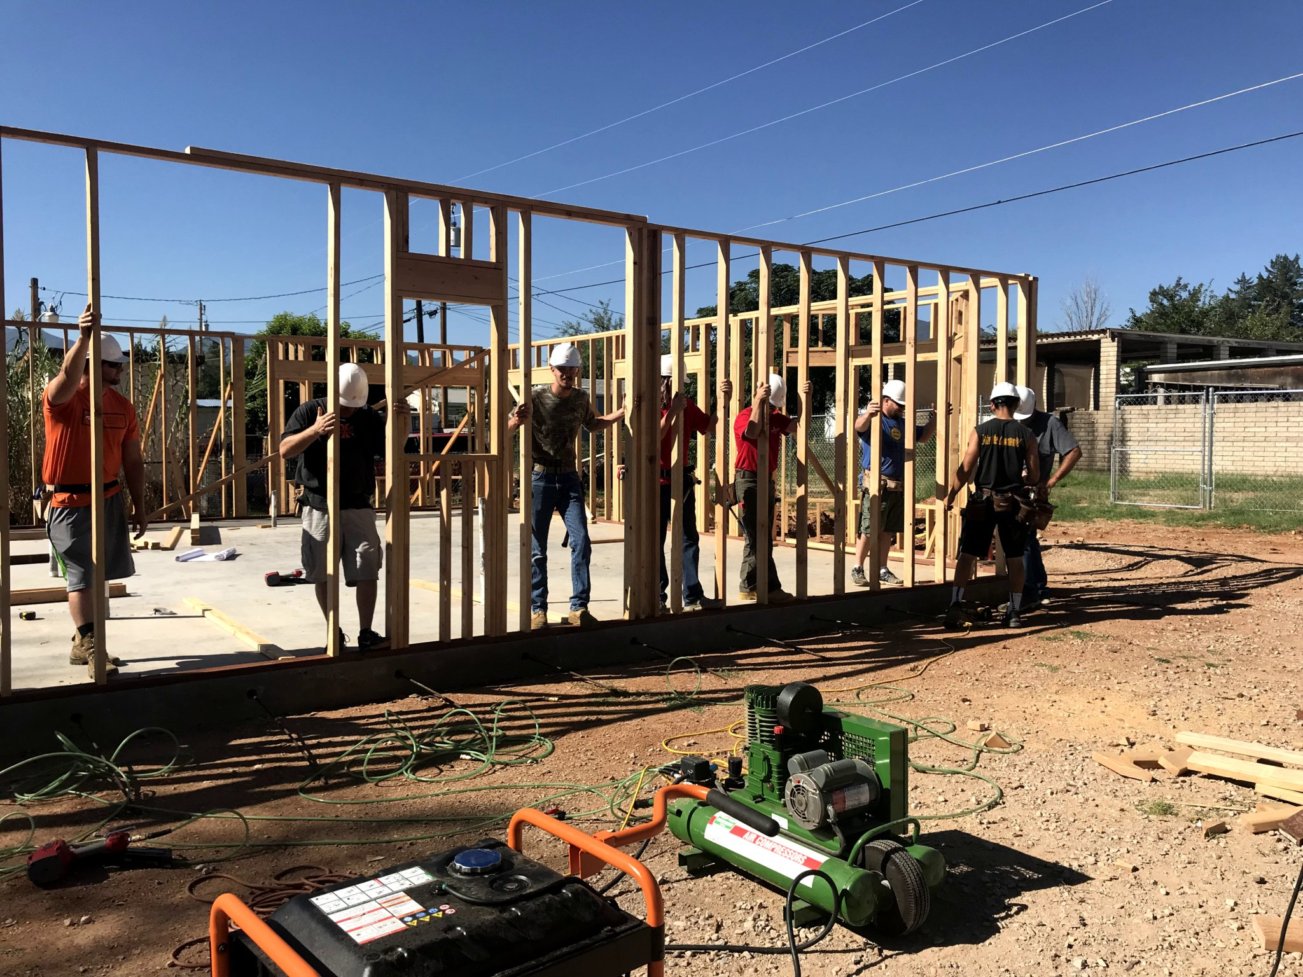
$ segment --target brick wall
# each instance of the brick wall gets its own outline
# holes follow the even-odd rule
[[[1213,461],[1216,472],[1303,477],[1303,401],[1271,403],[1218,403],[1214,420]],[[1196,467],[1204,420],[1202,405],[1174,405],[1130,406],[1123,409],[1125,448],[1182,449],[1178,451],[1129,452],[1131,474],[1165,471],[1189,471]],[[1082,447],[1083,457],[1080,466],[1083,470],[1108,471],[1114,413],[1110,411],[1076,411],[1068,416],[1068,426]]]

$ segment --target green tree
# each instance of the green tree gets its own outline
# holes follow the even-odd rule
[[[622,330],[624,326],[624,316],[611,309],[609,300],[599,300],[596,307],[587,311],[574,320],[566,319],[558,326],[556,333],[557,337],[582,337],[588,335]],[[590,376],[589,344],[579,344],[583,376]]]
[[[1192,335],[1213,335],[1210,327],[1221,318],[1216,315],[1218,302],[1210,284],[1192,284],[1179,277],[1171,285],[1158,285],[1149,292],[1149,308],[1139,312],[1131,308],[1124,328],[1143,331]]]
[[[254,341],[247,354],[245,363],[246,383],[246,429],[250,435],[260,437],[266,435],[268,420],[267,410],[266,367],[267,349],[266,336],[293,336],[324,337],[327,332],[326,325],[316,314],[299,314],[286,311],[276,314],[263,329],[254,334]],[[340,337],[355,337],[348,322],[340,322]],[[324,351],[313,350],[313,360],[324,360]]]

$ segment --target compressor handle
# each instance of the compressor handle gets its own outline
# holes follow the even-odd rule
[[[779,835],[780,827],[776,820],[759,812],[718,789],[710,789],[705,796],[706,803],[765,836],[772,837]]]

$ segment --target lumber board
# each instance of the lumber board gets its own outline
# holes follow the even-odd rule
[[[1179,776],[1189,771],[1187,761],[1192,752],[1189,748],[1178,748],[1178,749],[1162,755],[1158,757],[1157,762],[1164,769],[1175,776]]]
[[[1291,790],[1303,791],[1303,770],[1291,770],[1252,761],[1230,758],[1200,751],[1192,751],[1183,763],[1187,769],[1231,779],[1266,784]]]
[[[253,650],[270,659],[277,659],[282,652],[281,648],[204,601],[194,597],[184,597],[183,603],[220,628],[238,639]]]
[[[200,514],[196,511],[191,511],[189,527],[190,535],[190,546],[201,546],[201,537]]]
[[[11,591],[10,600],[11,605],[22,605],[67,602],[67,589],[63,586],[44,587],[20,589]],[[127,593],[126,584],[119,582],[110,582],[109,589],[109,597],[124,597]]]
[[[165,550],[174,550],[179,543],[185,532],[185,527],[181,526],[173,526],[159,548]]]
[[[403,298],[442,301],[480,305],[505,305],[507,298],[501,261],[486,261],[468,258],[452,258],[429,254],[404,252],[397,255],[394,263],[395,289]],[[469,234],[469,220],[462,233]]]
[[[1257,810],[1241,815],[1236,821],[1238,827],[1250,833],[1257,834],[1275,830],[1301,809],[1291,805],[1274,805],[1266,807],[1260,805]]]
[[[1290,802],[1297,805],[1303,805],[1303,791],[1296,791],[1265,784],[1257,784],[1254,791],[1260,795]]]
[[[1153,782],[1156,778],[1152,771],[1138,766],[1124,756],[1113,756],[1101,753],[1094,753],[1093,758],[1096,762],[1121,776],[1145,782]]]
[[[1280,916],[1257,915],[1252,918],[1252,926],[1258,938],[1262,949],[1274,952],[1281,947],[1283,935],[1283,948],[1286,953],[1303,952],[1303,920],[1293,919],[1287,933],[1283,933],[1283,922]]]
[[[1286,765],[1303,766],[1303,752],[1273,747],[1253,742],[1237,740],[1213,735],[1182,731],[1175,734],[1175,741],[1179,744],[1198,750],[1211,750],[1264,760]]]
[[[9,538],[11,542],[45,540],[47,539],[47,534],[45,528],[32,528],[14,529],[10,531]]]

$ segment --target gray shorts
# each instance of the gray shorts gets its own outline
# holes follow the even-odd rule
[[[92,527],[90,506],[74,507],[50,507],[47,519],[47,535],[65,571],[68,592],[84,590],[91,586]],[[121,579],[134,575],[135,571],[122,492],[118,492],[105,500],[107,579]]]
[[[376,514],[373,508],[358,509],[341,509],[340,514],[342,533],[341,557],[345,582],[349,586],[377,580],[382,562],[382,548],[375,521]],[[306,580],[313,583],[325,583],[327,567],[327,543],[329,531],[328,514],[304,505],[302,512],[301,558]]]

